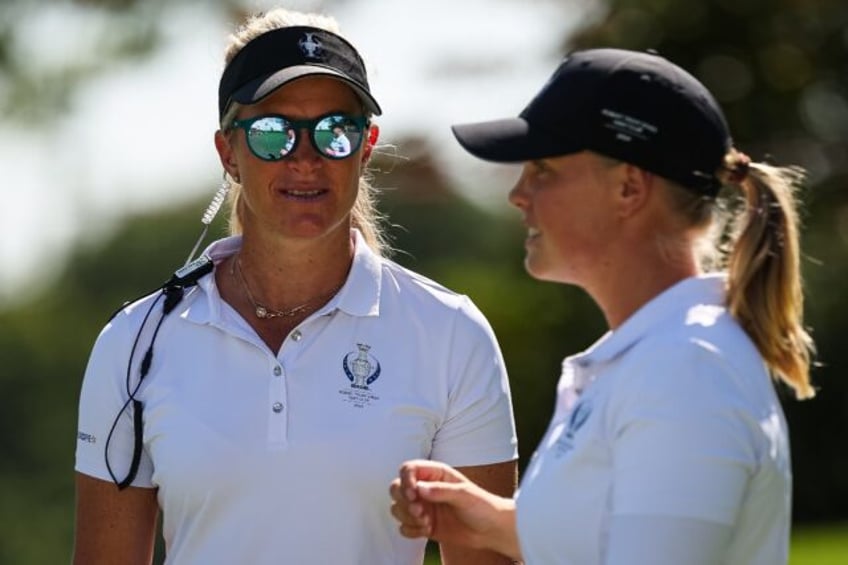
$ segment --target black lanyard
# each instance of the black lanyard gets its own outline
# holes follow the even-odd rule
[[[112,479],[121,490],[130,485],[137,475],[143,447],[143,404],[135,396],[149,371],[152,363],[154,343],[164,320],[184,298],[186,290],[196,285],[199,279],[213,270],[214,264],[208,256],[202,255],[177,271],[167,282],[154,292],[158,293],[144,317],[134,340],[127,365],[126,386],[128,398],[115,418],[107,438],[104,453],[107,469]],[[108,455],[109,444],[120,418],[130,405],[132,405],[134,434],[133,455],[127,476],[122,480],[118,480],[111,467]],[[151,314],[156,306],[164,296],[164,300],[161,314],[139,368],[139,377],[134,387],[131,387],[132,362],[141,336]],[[111,316],[110,320],[127,305],[125,304]]]

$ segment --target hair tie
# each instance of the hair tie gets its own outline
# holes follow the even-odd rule
[[[746,154],[733,148],[732,148],[725,157],[723,167],[723,173],[721,177],[722,182],[726,184],[741,184],[747,177],[749,173],[751,161],[750,157]]]

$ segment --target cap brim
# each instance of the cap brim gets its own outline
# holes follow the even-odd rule
[[[514,163],[568,154],[582,150],[580,143],[565,141],[561,138],[557,139],[540,128],[534,128],[524,118],[518,117],[492,121],[454,125],[451,130],[463,148],[476,157],[489,161],[504,163]]]
[[[232,100],[244,104],[252,104],[258,102],[289,82],[309,76],[328,76],[340,80],[352,88],[363,102],[367,111],[375,115],[381,115],[382,111],[379,105],[372,95],[360,85],[345,75],[333,69],[325,67],[312,65],[296,65],[278,71],[269,75],[255,79],[242,86],[233,93]]]

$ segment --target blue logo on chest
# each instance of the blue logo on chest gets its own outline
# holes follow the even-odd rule
[[[358,351],[349,352],[343,359],[343,367],[344,371],[351,383],[351,388],[365,389],[379,377],[381,372],[381,367],[379,361],[369,353],[370,346],[365,344],[357,344]]]
[[[585,423],[591,414],[592,409],[590,402],[580,401],[574,408],[569,418],[568,423],[564,431],[556,441],[553,448],[556,456],[560,457],[568,453],[573,449],[575,436],[577,432]]]

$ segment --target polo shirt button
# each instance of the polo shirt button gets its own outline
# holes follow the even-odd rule
[[[282,412],[283,408],[283,404],[279,402],[275,402],[272,406],[272,410],[276,413],[278,413]]]
[[[275,366],[273,370],[273,374],[276,376],[280,376],[282,374],[282,370],[280,366],[278,365],[276,366]]]
[[[292,340],[296,342],[300,341],[302,337],[302,333],[298,330],[294,330],[294,331],[291,336]]]

